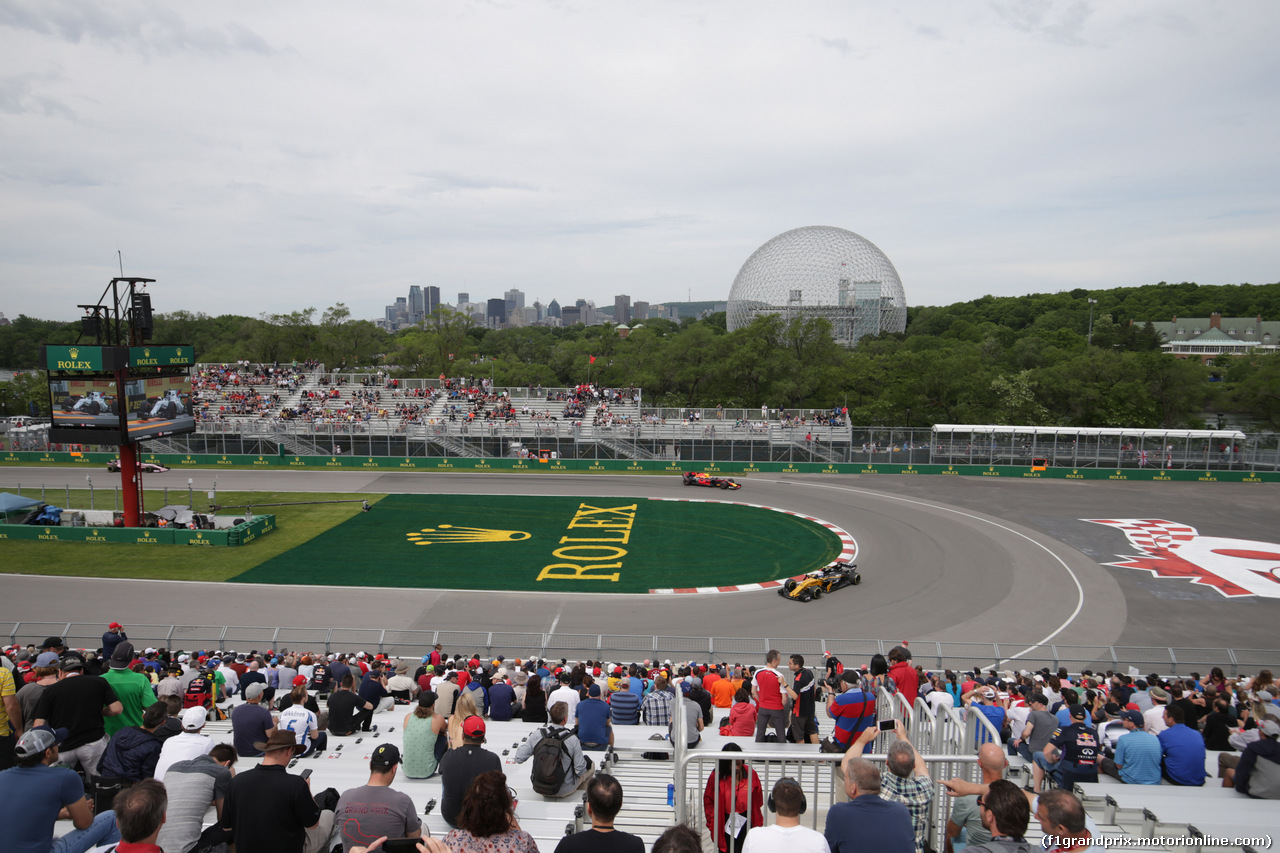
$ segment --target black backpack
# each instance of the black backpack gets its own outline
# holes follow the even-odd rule
[[[547,796],[557,796],[566,781],[566,770],[562,758],[569,755],[565,742],[573,733],[567,729],[553,729],[546,727],[541,730],[541,739],[534,748],[532,756],[533,761],[531,779],[533,788],[537,793]]]

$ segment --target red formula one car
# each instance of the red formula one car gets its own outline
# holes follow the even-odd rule
[[[727,490],[736,490],[742,488],[740,484],[729,478],[716,477],[702,472],[684,472],[683,477],[683,484],[687,486],[697,486],[714,487]]]
[[[142,462],[138,464],[143,473],[160,473],[170,471],[168,467],[156,463]],[[120,460],[118,458],[110,461],[107,466],[107,470],[111,472],[119,472],[121,468]]]

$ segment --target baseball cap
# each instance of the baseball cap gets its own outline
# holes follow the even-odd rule
[[[691,689],[691,684],[687,681],[681,681],[680,686],[681,692],[684,694],[688,694]],[[593,689],[596,685],[592,685]]]
[[[41,647],[42,648],[47,649],[53,647],[60,647],[65,645],[62,638],[52,636],[45,639]]]
[[[992,699],[996,698],[996,691],[990,687],[986,687],[980,691],[980,695],[985,699]]]
[[[1145,722],[1143,715],[1139,711],[1133,710],[1125,710],[1119,713],[1120,719],[1127,721],[1140,728],[1144,726]]]
[[[388,743],[383,743],[374,750],[371,757],[370,764],[371,768],[384,770],[389,769],[402,761],[401,753],[395,745]]]
[[[38,667],[44,667],[57,666],[59,662],[59,657],[57,653],[51,652],[43,652],[37,656],[34,666]]]
[[[127,667],[134,657],[134,648],[131,643],[126,641],[118,644],[111,655],[110,662],[113,667],[118,668]]]
[[[73,655],[68,655],[60,659],[59,666],[64,671],[82,670],[84,667],[84,662],[79,658]]]
[[[244,694],[246,699],[250,700],[261,697],[264,692],[264,688],[261,682],[254,682],[245,688]]]
[[[295,676],[291,684],[296,687],[297,686],[305,685],[307,682],[306,676],[300,674]]]
[[[1072,719],[1084,719],[1086,716],[1086,711],[1083,705],[1077,704],[1069,706],[1069,714]]]
[[[465,738],[478,739],[483,740],[485,736],[486,728],[483,718],[475,715],[470,715],[462,722],[462,733]]]
[[[589,697],[598,697],[602,694],[598,684],[592,684],[589,689],[588,692]]]
[[[123,627],[120,623],[116,622],[111,622],[109,625],[109,630],[114,630],[119,629]]]
[[[426,708],[433,707],[439,696],[435,692],[428,690],[420,692],[418,700],[419,707]]]
[[[200,730],[207,723],[207,712],[205,708],[200,706],[197,706],[186,709],[181,716],[181,721],[183,730],[192,732]]]
[[[1271,718],[1267,718],[1257,725],[1262,735],[1268,737],[1276,737],[1280,736],[1280,724]]]
[[[48,749],[66,739],[69,734],[68,728],[54,728],[46,726],[39,726],[30,729],[24,733],[15,746],[15,755],[19,758],[26,758],[36,755],[41,755]]]
[[[421,659],[421,664],[425,664],[429,663],[430,659],[430,655],[423,655]]]

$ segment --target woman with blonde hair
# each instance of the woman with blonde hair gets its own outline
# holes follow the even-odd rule
[[[473,715],[480,716],[474,701],[467,691],[463,691],[458,697],[454,712],[449,718],[448,731],[448,741],[450,749],[459,748],[463,745],[462,724],[466,718]]]

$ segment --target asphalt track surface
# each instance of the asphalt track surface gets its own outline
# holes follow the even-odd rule
[[[877,475],[751,475],[735,494],[684,488],[676,476],[391,473],[386,472],[274,471],[190,471],[167,485],[178,488],[191,475],[202,492],[216,475],[219,490],[347,492],[354,497],[384,493],[514,494],[607,497],[693,497],[737,500],[789,509],[835,523],[855,536],[864,583],[808,604],[786,602],[772,591],[667,596],[513,593],[488,590],[486,577],[500,574],[502,566],[477,566],[472,590],[383,590],[358,588],[361,566],[352,566],[351,589],[0,575],[0,620],[165,624],[188,621],[194,607],[207,625],[215,613],[227,624],[442,630],[482,630],[694,636],[868,638],[1000,643],[1021,648],[1049,642],[1072,645],[1273,647],[1267,627],[1280,624],[1280,598],[1227,599],[1215,590],[1195,587],[1185,580],[1154,578],[1147,572],[1101,565],[1133,552],[1122,533],[1081,519],[1107,517],[1160,518],[1194,526],[1204,535],[1276,541],[1276,492],[1273,486],[1211,483],[1141,483]],[[0,488],[43,481],[52,488],[84,477],[81,469],[0,469]],[[148,485],[164,487],[164,476],[153,476]]]

